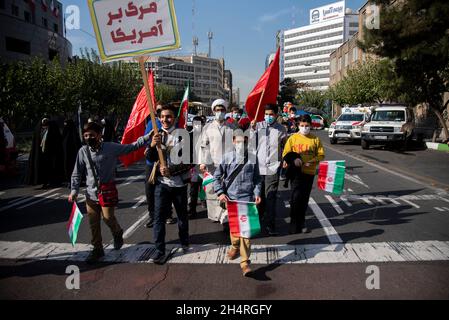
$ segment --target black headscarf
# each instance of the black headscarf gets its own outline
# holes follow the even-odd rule
[[[81,147],[81,143],[77,129],[73,120],[66,120],[64,126],[62,135],[62,139],[64,166],[64,175],[65,181],[70,181],[71,175],[74,168],[75,163],[78,151]]]

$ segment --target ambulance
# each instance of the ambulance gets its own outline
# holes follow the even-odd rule
[[[361,136],[362,128],[368,118],[370,113],[370,109],[365,107],[344,107],[340,116],[330,126],[328,134],[331,144],[336,144],[339,140],[350,141],[361,141]]]

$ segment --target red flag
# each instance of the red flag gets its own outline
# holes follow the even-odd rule
[[[280,48],[278,48],[274,59],[270,65],[259,80],[253,90],[249,94],[245,105],[248,118],[252,120],[256,118],[258,122],[263,121],[264,117],[264,106],[267,104],[276,104],[279,87],[279,60]],[[259,110],[259,114],[257,116],[256,114],[260,99],[264,90],[265,90]]]
[[[135,102],[130,116],[121,142],[123,144],[129,144],[134,142],[140,137],[144,135],[147,123],[146,120],[150,113],[149,108],[147,101],[146,92],[145,88],[143,87],[140,92]],[[129,154],[119,157],[124,166],[127,167],[133,163],[140,160],[144,157],[144,148],[141,148]],[[156,105],[154,90],[154,80],[153,73],[151,69],[148,78],[151,96],[154,109]]]
[[[178,115],[178,128],[182,128],[185,129],[187,124],[188,110],[189,103],[188,99],[189,95],[189,85],[188,85],[185,91],[180,107]]]

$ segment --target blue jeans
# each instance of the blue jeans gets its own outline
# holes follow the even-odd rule
[[[181,187],[170,187],[157,181],[155,188],[154,200],[155,200],[154,224],[153,229],[153,237],[156,249],[159,253],[165,254],[165,249],[166,219],[170,216],[172,204],[174,205],[178,219],[178,232],[181,245],[189,245],[189,232],[187,208],[187,186]]]

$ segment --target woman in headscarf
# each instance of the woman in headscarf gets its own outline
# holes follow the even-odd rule
[[[64,122],[64,126],[62,136],[63,149],[64,163],[64,181],[70,181],[72,172],[74,167],[78,151],[81,147],[81,143],[80,138],[75,125],[74,121],[69,119]]]
[[[30,154],[28,166],[28,171],[26,179],[26,184],[34,185],[43,184],[43,188],[47,188],[51,186],[56,186],[62,181],[63,173],[63,158],[62,137],[57,123],[46,118],[43,118],[36,127],[33,138],[32,148]]]

